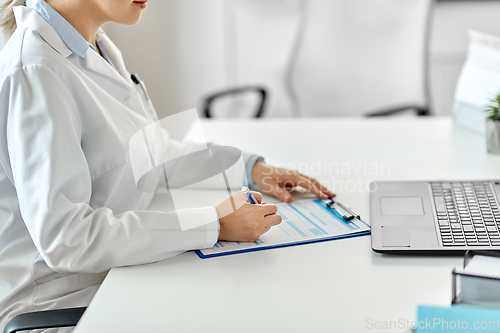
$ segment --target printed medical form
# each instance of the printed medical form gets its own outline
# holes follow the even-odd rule
[[[327,201],[307,199],[295,201],[291,203],[278,203],[278,213],[282,216],[282,220],[281,224],[273,227],[254,242],[233,242],[219,241],[211,248],[197,251],[198,255],[203,258],[222,255],[295,245],[326,240],[330,240],[355,236],[369,234],[370,228],[367,224],[358,219],[347,221],[334,209],[327,206]]]

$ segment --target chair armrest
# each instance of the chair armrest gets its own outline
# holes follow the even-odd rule
[[[267,92],[265,88],[258,86],[244,86],[242,87],[232,88],[210,95],[206,97],[203,103],[203,110],[204,114],[207,118],[211,118],[212,116],[211,108],[214,101],[219,98],[227,96],[234,95],[246,92],[250,92],[254,91],[260,93],[261,99],[259,106],[255,115],[256,118],[261,117],[264,111],[267,100]]]
[[[11,319],[7,324],[4,330],[4,333],[13,333],[27,330],[40,329],[55,328],[76,326],[76,325],[87,308],[85,307],[79,307],[77,308],[62,309],[54,310],[33,312],[21,314]]]
[[[416,110],[415,111],[418,116],[426,116],[430,115],[430,110],[426,107],[408,105],[406,106],[402,106],[375,112],[364,115],[367,117],[390,116],[410,109]]]

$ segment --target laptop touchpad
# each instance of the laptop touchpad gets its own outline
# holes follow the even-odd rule
[[[424,215],[423,203],[421,197],[381,197],[381,215],[386,216],[415,216]]]
[[[410,237],[408,228],[403,226],[382,226],[381,230],[382,232],[382,247],[410,247]]]

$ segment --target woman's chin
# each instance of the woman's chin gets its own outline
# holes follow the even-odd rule
[[[134,25],[138,23],[141,19],[142,15],[142,12],[135,15],[128,17],[125,19],[118,22],[115,23],[118,23],[128,25]]]

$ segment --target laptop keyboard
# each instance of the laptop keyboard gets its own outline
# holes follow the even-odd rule
[[[430,184],[435,205],[442,242],[444,246],[500,246],[500,212],[496,197],[490,182],[432,182]]]

